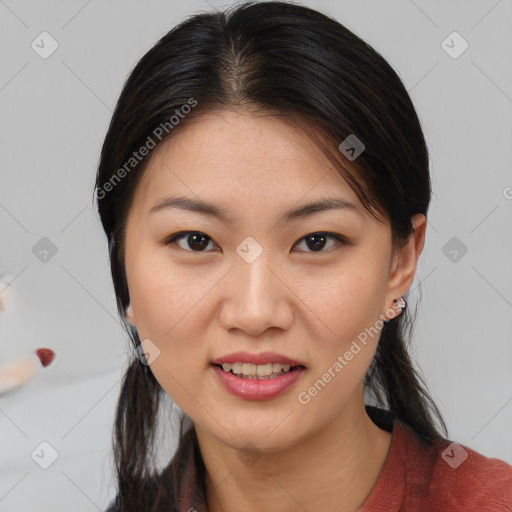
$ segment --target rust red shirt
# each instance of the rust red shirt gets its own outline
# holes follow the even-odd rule
[[[367,410],[371,418],[379,427],[392,433],[392,440],[388,454],[377,481],[369,495],[357,512],[512,512],[512,466],[499,459],[487,457],[465,446],[449,441],[439,441],[432,445],[427,444],[406,425],[395,419],[386,411],[367,406]],[[179,449],[183,458],[183,464],[179,470],[180,478],[178,497],[173,499],[169,493],[169,500],[162,510],[185,512],[207,512],[203,487],[194,462],[199,456],[193,428],[183,436]],[[163,471],[158,486],[169,486],[170,465]],[[107,512],[120,512],[121,508],[113,501]]]
[[[512,512],[512,466],[496,458],[489,458],[465,446],[447,441],[438,443],[434,446],[426,445],[405,425],[395,420],[390,449],[376,484],[358,512],[408,512],[412,511],[453,512]]]

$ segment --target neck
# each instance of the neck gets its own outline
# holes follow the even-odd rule
[[[370,493],[377,480],[388,453],[391,440],[391,434],[379,429],[366,414],[362,395],[356,404],[349,406],[337,420],[327,427],[288,449],[259,454],[259,460],[248,464],[232,449],[196,426],[197,437],[207,474],[206,483],[208,512],[254,511],[283,512],[302,510],[335,510],[339,512],[354,512],[361,506]]]

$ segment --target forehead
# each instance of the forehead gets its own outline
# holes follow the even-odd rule
[[[157,200],[169,192],[177,192],[193,197],[214,200],[221,203],[237,201],[246,206],[253,205],[262,208],[269,207],[277,202],[295,203],[307,198],[320,195],[341,197],[362,207],[355,193],[321,150],[292,119],[280,116],[223,111],[203,114],[196,117],[161,144],[153,153],[135,194],[133,208],[147,213]]]

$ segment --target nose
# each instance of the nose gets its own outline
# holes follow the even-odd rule
[[[239,329],[252,336],[259,336],[268,329],[273,328],[288,330],[293,322],[293,311],[290,299],[293,294],[277,271],[271,268],[263,253],[255,261],[248,263],[239,257],[235,257],[235,262],[227,281],[224,286],[224,294],[220,318],[221,325],[227,330]]]

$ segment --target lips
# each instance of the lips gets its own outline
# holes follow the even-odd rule
[[[245,352],[235,352],[222,357],[217,358],[211,361],[211,364],[216,365],[221,365],[224,363],[251,363],[257,365],[271,364],[274,363],[285,365],[305,367],[305,363],[274,352],[264,352],[257,354],[253,354]]]
[[[236,376],[230,372],[226,372],[219,365],[212,365],[211,368],[222,386],[226,390],[231,394],[239,398],[246,400],[267,400],[276,398],[294,386],[306,370],[302,366],[298,366],[283,374],[271,379],[267,377],[264,381],[257,378],[243,378]]]

